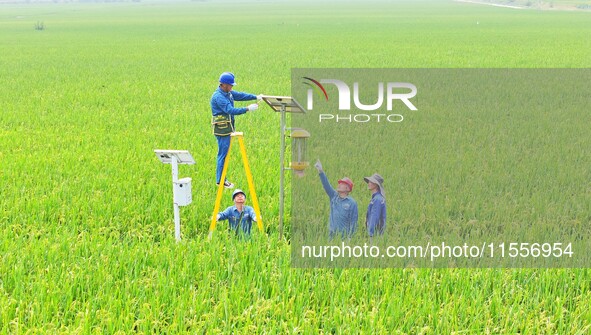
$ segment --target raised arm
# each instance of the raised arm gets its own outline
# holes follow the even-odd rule
[[[331,186],[325,173],[323,172],[325,171],[321,171],[319,174],[320,179],[324,189],[327,195],[331,198],[335,197],[337,194],[336,190]]]
[[[324,188],[325,191],[329,197],[330,198],[332,198],[337,195],[337,192],[332,187],[328,181],[328,180],[325,173],[324,174],[323,168],[321,163],[318,159],[314,166],[318,170],[320,179]]]
[[[257,96],[252,94],[243,92],[232,91],[229,93],[231,93],[235,101],[243,101],[256,100],[257,98]]]
[[[222,112],[226,114],[234,115],[238,115],[246,113],[249,109],[245,107],[239,108],[232,107],[231,103],[226,99],[223,97],[219,96],[212,99],[212,110],[216,111],[217,110]]]

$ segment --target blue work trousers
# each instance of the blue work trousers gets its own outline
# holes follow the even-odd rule
[[[224,165],[225,159],[228,153],[231,139],[231,136],[215,136],[217,140],[218,146],[217,160],[216,177],[216,183],[219,184],[221,178]]]

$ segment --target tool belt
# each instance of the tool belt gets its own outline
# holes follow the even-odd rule
[[[227,114],[220,114],[222,115],[217,115],[213,116],[212,120],[213,130],[214,135],[221,136],[227,136],[231,134],[234,130],[232,126],[230,116]]]

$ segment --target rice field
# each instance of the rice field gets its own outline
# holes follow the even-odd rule
[[[588,68],[591,63],[591,12],[519,10],[445,1],[323,1],[248,1],[154,1],[91,3],[0,4],[0,334],[221,334],[318,334],[365,333],[392,334],[587,334],[591,327],[591,277],[588,269],[419,269],[292,269],[291,227],[288,212],[284,239],[278,239],[279,149],[279,116],[266,107],[236,118],[239,130],[243,132],[266,230],[265,234],[254,233],[251,242],[238,241],[219,224],[211,241],[206,239],[215,199],[215,140],[211,133],[209,100],[222,71],[236,73],[239,91],[290,96],[292,68]],[[555,183],[547,181],[530,190],[538,198],[533,210],[522,204],[501,201],[501,218],[518,217],[522,221],[544,220],[587,227],[591,221],[589,169],[587,115],[581,112],[559,122],[560,139],[573,138],[545,155],[550,171],[570,171]],[[175,243],[169,166],[159,163],[153,149],[188,149],[198,163],[180,167],[180,177],[193,177],[193,204],[181,209],[183,242]],[[443,180],[457,178],[457,171],[438,168],[450,163],[439,151],[436,140],[412,143],[421,146],[427,160],[421,173],[396,182],[405,188],[388,193],[401,199],[430,201],[423,192],[429,189],[429,175],[438,174]],[[417,219],[417,202],[393,207],[392,227],[404,227]],[[459,222],[458,212],[450,212],[446,201],[435,199],[423,219]],[[506,155],[517,158],[526,150],[543,151],[544,147],[527,141],[527,129],[519,128],[515,134],[523,135]],[[235,147],[228,177],[243,189],[247,186]],[[503,177],[490,171],[475,172],[474,181]],[[580,192],[575,196],[560,192],[563,183]],[[466,211],[477,218],[484,212],[475,206]],[[475,127],[469,129],[478,139],[488,134]],[[230,191],[225,191],[222,207],[230,206]],[[531,125],[552,124],[550,118]],[[43,23],[44,30],[35,30],[36,23]],[[316,173],[308,169],[306,179]],[[525,119],[517,124],[529,127]],[[513,127],[509,121],[499,125]]]

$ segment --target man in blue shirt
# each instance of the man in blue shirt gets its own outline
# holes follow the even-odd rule
[[[229,222],[229,230],[233,230],[237,236],[241,233],[249,237],[251,231],[252,223],[257,221],[255,212],[253,208],[245,205],[246,199],[245,193],[241,189],[236,189],[232,195],[234,206],[230,206],[224,211],[217,214],[217,221],[228,220]]]
[[[229,72],[223,72],[219,79],[219,87],[213,94],[210,102],[212,111],[212,122],[218,146],[216,174],[216,184],[219,185],[226,156],[228,152],[231,138],[230,134],[235,131],[234,122],[235,124],[234,116],[246,113],[248,111],[254,111],[258,109],[258,104],[251,104],[247,107],[237,108],[234,107],[234,101],[244,101],[255,100],[261,96],[256,96],[252,94],[234,91],[231,89],[236,85],[234,74]],[[223,185],[227,188],[233,188],[234,184],[226,180]]]
[[[386,224],[386,209],[383,185],[384,180],[379,174],[375,173],[372,176],[363,178],[368,185],[368,189],[372,192],[372,198],[368,206],[368,209],[366,215],[366,226],[371,241],[376,233],[378,235],[383,235]]]
[[[319,160],[315,165],[318,172],[324,189],[330,200],[329,233],[329,238],[332,239],[335,235],[340,234],[342,238],[351,238],[357,229],[358,217],[358,207],[356,201],[348,195],[352,191],[353,185],[352,181],[346,177],[338,180],[338,185],[336,190],[332,188]]]

